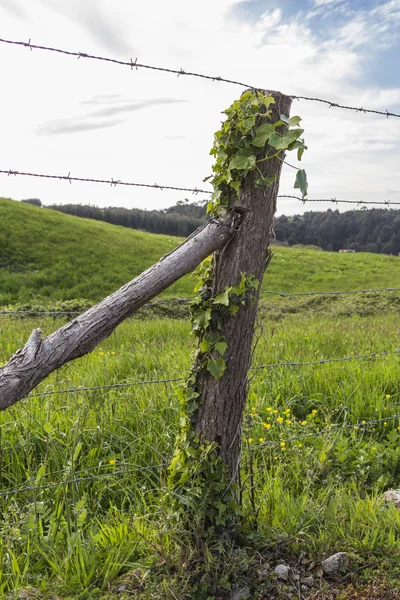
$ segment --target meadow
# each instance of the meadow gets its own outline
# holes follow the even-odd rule
[[[187,538],[172,522],[165,503],[168,464],[172,455],[180,419],[177,391],[189,371],[193,346],[187,304],[164,304],[144,309],[123,324],[91,354],[62,367],[20,402],[0,414],[0,598],[38,598],[64,600],[122,600],[133,597],[142,600],[225,600],[236,583],[252,589],[252,599],[299,597],[296,589],[276,590],[273,568],[280,562],[309,565],[316,584],[309,592],[313,600],[330,598],[329,583],[318,576],[320,560],[337,551],[349,552],[358,581],[386,582],[390,589],[399,589],[400,561],[400,511],[381,500],[385,490],[400,487],[400,292],[394,291],[290,297],[270,295],[270,291],[292,293],[398,287],[400,263],[397,257],[368,254],[334,254],[315,249],[274,247],[274,257],[264,279],[242,436],[241,487],[241,544],[217,562],[210,549],[199,563]],[[66,215],[7,200],[0,200],[0,307],[4,309],[79,309],[89,306],[134,277],[180,242],[178,238],[152,235]],[[34,327],[48,334],[65,323],[68,316],[17,316],[0,312],[0,366],[25,343]],[[191,296],[194,282],[188,275],[157,299]]]
[[[209,598],[175,560],[177,546],[185,548],[184,533],[173,530],[163,508],[167,468],[180,422],[176,387],[189,369],[192,344],[189,321],[182,319],[132,319],[122,324],[95,352],[61,368],[38,387],[30,397],[1,414],[0,589],[4,597],[20,597],[12,590],[33,589],[40,598],[142,598]],[[253,367],[286,362],[300,363],[378,352],[374,357],[314,365],[255,368],[250,372],[251,385],[244,424],[241,472],[243,527],[249,544],[274,563],[300,555],[314,562],[335,551],[349,551],[356,565],[378,567],[395,581],[400,572],[400,511],[379,501],[385,489],[400,487],[400,385],[399,354],[400,326],[396,313],[388,311],[367,316],[310,314],[283,315],[280,320],[259,319]],[[25,341],[34,326],[48,333],[63,323],[59,318],[23,319],[1,316],[1,363]],[[210,560],[209,577],[219,582],[219,592],[232,576],[228,559],[222,571]],[[62,394],[63,390],[116,384],[129,384],[124,387],[89,389]],[[258,591],[254,598],[270,597]]]

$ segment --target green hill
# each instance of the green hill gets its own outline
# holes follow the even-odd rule
[[[0,199],[0,306],[18,303],[47,302],[64,301],[74,299],[86,299],[92,303],[99,300],[139,274],[180,242],[180,238],[146,233],[87,219],[80,218],[10,200]],[[329,253],[314,249],[274,247],[275,255],[264,280],[263,289],[285,292],[349,290],[361,288],[392,287],[400,286],[400,259],[396,257],[364,253],[348,254]],[[167,296],[187,296],[192,294],[193,282],[189,277],[185,277],[166,292]]]

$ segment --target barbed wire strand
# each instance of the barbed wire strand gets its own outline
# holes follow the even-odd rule
[[[356,360],[361,360],[367,358],[374,358],[383,356],[387,356],[400,353],[400,349],[396,349],[391,351],[378,351],[370,353],[351,356],[327,359],[321,359],[316,361],[304,362],[286,362],[274,363],[263,365],[257,365],[250,367],[250,370],[262,370],[270,368],[301,367]],[[89,386],[57,390],[54,390],[27,395],[25,398],[41,397],[65,393],[78,393],[88,391],[89,392],[102,389],[123,388],[141,385],[162,384],[180,382],[184,381],[184,378],[171,378],[169,379],[158,379],[119,383],[95,386]]]
[[[57,175],[27,172],[9,169],[0,169],[0,173],[9,176],[20,176],[49,179],[54,180],[62,180],[72,182],[79,182],[105,184],[115,187],[119,185],[124,186],[131,186],[157,189],[162,191],[169,190],[190,192],[193,194],[212,194],[212,190],[205,190],[197,187],[193,188],[156,184],[158,183],[151,184],[131,182],[127,182],[111,177],[111,179],[103,179],[84,177],[79,177],[71,176],[71,172],[66,175]],[[388,207],[400,205],[400,202],[390,200],[380,201],[368,201],[339,199],[334,197],[328,198],[321,198],[309,199],[294,195],[278,195],[277,198],[295,199],[303,203],[312,202],[324,202],[338,204],[343,203],[350,204],[354,204],[358,206],[373,205],[383,205]]]
[[[148,465],[145,467],[137,467],[130,469],[123,469],[110,473],[74,478],[62,481],[48,483],[36,486],[28,486],[0,492],[0,497],[5,496],[18,494],[26,492],[35,491],[77,483],[121,476],[122,475],[149,470],[163,468],[169,465],[169,461],[155,465]],[[303,440],[308,438],[317,437],[351,429],[364,429],[370,426],[394,420],[400,420],[400,414],[397,414],[378,419],[373,419],[365,422],[359,421],[349,425],[340,425],[331,427],[327,429],[291,437],[284,439],[267,441],[259,444],[256,448],[261,449],[288,443],[294,441]]]
[[[320,296],[333,296],[348,295],[364,293],[374,293],[395,292],[400,291],[400,288],[394,287],[389,287],[387,288],[376,288],[341,291],[314,291],[294,293],[278,292],[266,290],[261,290],[260,294],[274,295],[276,296],[283,297]],[[15,315],[47,315],[51,316],[66,315],[79,315],[84,313],[86,311],[65,311],[15,310],[8,310],[0,310],[0,316]],[[185,297],[144,304],[141,308],[150,308],[161,305],[175,304],[182,305],[192,302],[196,297],[190,297],[192,298]]]
[[[289,442],[306,439],[312,437],[316,437],[325,435],[343,430],[356,429],[364,429],[369,426],[394,420],[400,420],[400,413],[395,415],[389,416],[378,419],[373,419],[365,422],[359,421],[349,425],[340,425],[331,427],[320,431],[287,438],[283,438],[277,441],[273,440],[264,442],[257,445],[257,448],[261,448],[279,445],[283,442],[287,443]]]
[[[181,68],[180,70],[140,63],[135,58],[135,62],[131,57],[129,61],[125,61],[81,52],[69,51],[63,49],[32,44],[30,38],[28,42],[17,41],[5,39],[0,39],[1,43],[27,47],[31,50],[35,49],[45,51],[77,57],[78,59],[83,58],[101,61],[129,67],[131,70],[146,69],[174,74],[178,76],[187,76],[206,79],[207,80],[222,82],[256,90],[260,90],[260,86],[255,86],[238,81],[218,76],[212,76],[195,72],[187,71]],[[354,111],[358,113],[369,113],[381,115],[388,117],[390,116],[399,118],[400,114],[392,113],[387,110],[383,111],[339,104],[335,102],[323,99],[312,97],[287,94],[293,99],[310,101],[322,103],[327,105],[331,108],[339,108]]]
[[[62,315],[79,315],[90,309],[86,309],[81,311],[48,311],[20,310],[0,310],[0,316],[3,315],[49,315],[53,316]],[[176,304],[181,305],[192,301],[192,298],[179,298],[177,299],[173,299],[149,303],[144,304],[139,310],[143,308],[151,308],[157,306],[171,304]]]
[[[148,465],[145,467],[138,467],[130,469],[124,469],[110,473],[106,473],[70,479],[64,481],[54,482],[37,486],[28,486],[0,492],[0,496],[4,496],[29,491],[33,491],[45,489],[60,486],[83,482],[84,481],[90,481],[105,478],[115,477],[126,474],[131,474],[135,472],[143,471],[168,466],[169,463],[162,463],[155,465]]]

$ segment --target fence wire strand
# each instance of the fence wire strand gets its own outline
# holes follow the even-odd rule
[[[281,368],[290,367],[297,368],[341,362],[374,358],[378,358],[382,356],[389,356],[400,353],[400,349],[396,349],[389,351],[378,351],[370,353],[351,356],[317,360],[308,362],[283,362],[252,366],[249,370],[255,371],[276,368]],[[103,385],[64,389],[58,390],[54,390],[27,395],[25,398],[30,398],[48,396],[65,393],[74,393],[89,392],[97,390],[125,388],[144,385],[175,383],[184,381],[184,378],[171,378],[169,379],[156,379],[140,381],[126,382]]]
[[[150,188],[161,190],[169,190],[190,192],[195,195],[200,194],[212,194],[212,190],[205,190],[197,187],[193,188],[166,185],[131,182],[126,182],[112,177],[109,179],[103,179],[71,176],[71,172],[66,175],[58,175],[28,172],[21,171],[10,169],[0,169],[0,173],[9,176],[19,176],[68,181],[71,185],[73,181],[77,182],[106,184],[112,187],[123,186],[128,186]],[[373,205],[383,205],[388,207],[400,205],[400,202],[390,200],[379,201],[347,200],[333,197],[329,198],[317,198],[313,199],[305,198],[295,195],[278,195],[277,198],[296,199],[304,204],[310,202],[325,202],[337,204],[345,203],[348,204],[354,204],[358,206]]]
[[[227,83],[254,90],[261,90],[260,86],[255,86],[242,82],[218,76],[213,76],[184,70],[181,67],[180,70],[139,63],[137,59],[126,61],[86,53],[82,52],[70,51],[58,48],[32,44],[31,39],[27,42],[4,39],[0,39],[1,43],[27,47],[32,51],[33,49],[56,53],[75,57],[79,59],[83,58],[95,60],[129,67],[132,71],[134,70],[145,69],[173,74],[180,76],[186,76],[200,78],[208,80]],[[382,111],[378,110],[340,104],[329,100],[313,97],[288,94],[292,99],[310,101],[326,104],[331,108],[339,108],[354,111],[357,113],[368,113],[399,118],[400,114],[393,113],[386,110]]]

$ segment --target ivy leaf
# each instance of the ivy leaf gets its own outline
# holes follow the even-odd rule
[[[258,178],[255,183],[257,187],[263,188],[268,187],[273,183],[276,181],[276,175],[272,175],[274,176],[264,177]]]
[[[275,127],[268,123],[264,123],[257,128],[255,137],[252,142],[251,142],[253,146],[258,147],[263,147],[268,139],[270,135],[275,133]]]
[[[221,304],[227,306],[229,305],[229,294],[230,288],[226,288],[225,292],[218,294],[213,301],[213,304]]]
[[[306,173],[304,169],[300,170],[298,170],[295,181],[294,188],[298,188],[302,192],[303,198],[308,195],[308,186]]]
[[[207,341],[203,340],[200,344],[200,350],[204,353],[206,353],[210,351],[211,350],[211,346],[210,345]]]
[[[284,150],[299,137],[305,131],[302,129],[295,130],[289,130],[283,135],[276,134],[272,134],[269,139],[269,144],[278,150]]]
[[[227,348],[227,343],[223,341],[222,341],[215,344],[215,348],[222,356],[224,355]]]
[[[211,319],[211,314],[210,310],[207,310],[203,311],[198,311],[194,314],[193,321],[193,329],[196,330],[207,327]]]
[[[304,146],[298,148],[297,156],[297,160],[300,161],[301,161],[302,156],[304,152],[304,150],[307,148]]]
[[[299,126],[299,124],[301,121],[302,120],[301,117],[298,116],[294,116],[290,118],[287,123],[289,127],[294,126]]]
[[[246,156],[237,154],[230,162],[229,165],[229,169],[245,170],[254,168],[256,163],[256,159],[255,155]]]
[[[207,369],[215,379],[219,379],[223,375],[226,368],[226,364],[223,358],[220,358],[216,360],[209,360],[207,363]]]

